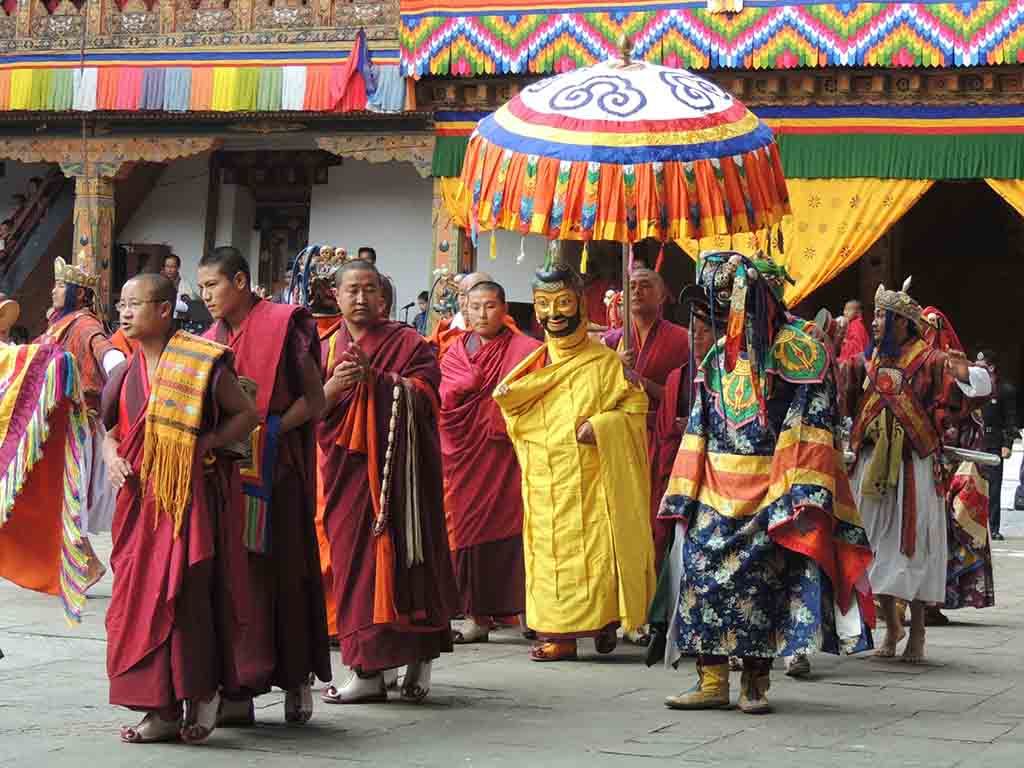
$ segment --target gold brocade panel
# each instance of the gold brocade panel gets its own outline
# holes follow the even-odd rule
[[[781,225],[784,247],[781,255],[773,241],[772,256],[784,264],[797,284],[786,286],[785,297],[788,306],[794,306],[862,257],[875,242],[919,200],[934,182],[917,180],[864,178],[841,179],[787,179],[793,214]],[[748,255],[766,243],[766,234],[725,236],[681,243],[684,250],[693,258],[703,250],[733,249]],[[1018,210],[1024,211],[1024,187],[1018,187]]]
[[[450,216],[452,224],[464,229],[468,228],[468,216],[470,205],[468,190],[464,188],[460,179],[456,177],[438,177],[441,193],[445,208]]]
[[[985,179],[986,183],[1021,215],[1024,216],[1024,180],[1016,179]]]

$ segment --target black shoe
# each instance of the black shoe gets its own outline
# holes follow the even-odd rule
[[[1005,537],[998,531],[991,534],[991,538],[996,541],[1004,541]]]

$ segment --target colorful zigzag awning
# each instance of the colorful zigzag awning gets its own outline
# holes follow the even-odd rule
[[[782,69],[824,67],[955,67],[1024,62],[1024,0],[970,0],[966,2],[867,3],[808,0],[748,0],[740,13],[711,13],[705,0],[628,0],[622,3],[599,3],[592,0],[564,0],[546,5],[524,0],[401,0],[400,42],[403,73],[414,76],[430,74],[468,76],[491,74],[560,72],[595,63],[615,55],[623,34],[634,42],[634,57],[663,65],[691,69]]]

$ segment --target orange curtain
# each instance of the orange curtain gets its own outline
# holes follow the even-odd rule
[[[794,306],[855,262],[897,221],[915,204],[934,182],[929,180],[862,178],[838,179],[788,179],[787,184],[793,213],[781,225],[784,247],[782,254],[773,246],[772,255],[785,266],[797,284],[786,286],[785,299],[789,306]],[[685,241],[679,244],[693,259],[703,250],[729,249],[750,254],[765,245],[766,233],[754,235],[724,236]],[[1024,187],[1019,197],[1024,202]]]

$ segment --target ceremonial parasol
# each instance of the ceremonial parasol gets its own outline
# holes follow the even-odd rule
[[[629,44],[623,43],[623,57],[537,81],[479,124],[468,142],[461,180],[468,197],[468,225],[475,243],[478,232],[502,229],[546,236],[550,240],[611,240],[623,243],[624,316],[629,317],[628,265],[632,243],[652,237],[661,242],[758,231],[776,225],[791,210],[778,152],[771,130],[743,105],[720,87],[690,72],[629,59]],[[630,346],[629,323],[624,323],[625,345]],[[580,269],[586,271],[586,247]]]

